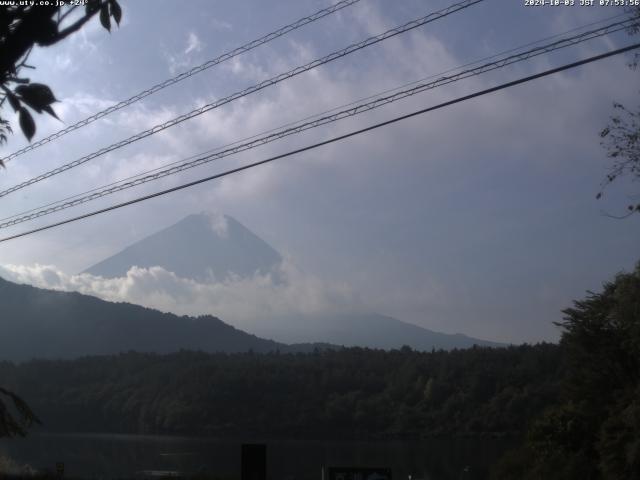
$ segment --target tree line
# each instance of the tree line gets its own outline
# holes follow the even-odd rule
[[[356,348],[317,350],[311,353],[208,353],[185,351],[166,355],[130,352],[117,355],[85,357],[73,360],[34,360],[24,363],[0,362],[0,377],[9,390],[22,392],[48,431],[224,436],[253,434],[291,438],[414,438],[468,436],[499,436],[513,439],[513,449],[495,466],[494,479],[623,479],[640,478],[640,262],[632,272],[619,274],[596,294],[592,292],[563,312],[561,343],[513,346],[505,348],[476,347],[462,350],[421,352],[407,347],[390,351]]]
[[[134,353],[60,361],[32,361],[18,365],[6,362],[0,364],[0,377],[10,388],[22,393],[49,431],[99,432],[150,434],[216,435],[253,432],[259,434],[312,437],[340,436],[374,438],[521,434],[528,421],[539,413],[557,397],[564,363],[560,347],[550,344],[504,348],[474,348],[465,350],[420,352],[407,348],[390,351],[355,348],[319,351],[309,354],[212,354],[186,351],[165,355]]]
[[[563,330],[560,346],[565,362],[559,397],[528,425],[525,443],[509,454],[500,464],[498,478],[539,479],[640,479],[640,261],[632,273],[621,273],[605,285],[600,293],[589,292],[585,299],[574,302],[574,306],[564,310],[564,321],[557,323]]]

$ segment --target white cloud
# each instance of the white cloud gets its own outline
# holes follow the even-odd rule
[[[217,234],[221,238],[226,238],[228,234],[228,223],[226,218],[223,214],[217,213],[207,213],[212,231]]]
[[[268,78],[269,73],[258,63],[251,60],[245,57],[236,56],[223,64],[223,68],[228,71],[229,71],[237,77],[246,81],[257,82]]]
[[[60,118],[68,122],[77,119],[83,118],[105,109],[113,105],[118,102],[107,98],[103,98],[87,92],[75,92],[72,96],[68,96],[62,99],[60,103],[56,105],[56,109]]]
[[[183,71],[195,65],[200,62],[197,56],[203,49],[205,45],[195,32],[192,31],[187,34],[186,44],[183,50],[178,53],[173,53],[165,52],[165,56],[168,63],[170,74],[174,75],[179,72]]]
[[[462,269],[455,288],[441,281],[450,269],[430,265],[426,258],[439,248],[449,252],[452,263],[475,244],[507,246],[516,229],[532,224],[531,212],[548,218],[567,217],[552,230],[569,232],[599,213],[590,203],[606,166],[596,135],[610,112],[610,101],[635,102],[637,81],[618,58],[450,107],[369,134],[256,169],[114,214],[46,233],[3,247],[0,257],[4,263],[47,262],[52,258],[68,271],[77,271],[138,238],[128,230],[136,228],[139,235],[163,227],[167,218],[175,219],[210,206],[248,219],[259,230],[272,229],[274,239],[327,278],[350,278],[372,307],[417,322],[434,303],[443,315],[436,327],[477,334],[495,321],[494,332],[511,327],[514,338],[523,338],[557,318],[555,305],[548,316],[544,300],[530,309],[530,321],[513,322],[529,294],[512,295],[513,312],[482,313],[482,303],[470,279],[480,262],[476,258]],[[492,36],[453,41],[440,28],[426,28],[385,42],[205,114],[96,161],[76,176],[70,172],[23,194],[6,198],[4,215],[80,190],[94,181],[101,183],[242,138],[405,82],[433,74],[512,45],[506,37],[501,46]],[[55,142],[38,160],[10,162],[6,182],[12,184],[45,169],[72,159],[326,53],[322,35],[304,37],[302,30],[294,42],[284,39],[237,58],[183,84],[138,104],[67,137],[69,143]],[[443,87],[367,114],[226,159],[217,169],[256,160],[464,94],[547,67],[564,55],[571,58],[595,53],[596,45],[585,47]],[[360,3],[357,9],[346,9],[325,25],[336,48],[393,26],[396,21],[380,13],[377,3]],[[100,81],[78,85],[79,93],[55,106],[65,123],[113,104]],[[189,24],[169,55],[162,57],[147,84],[154,84],[168,57],[172,73],[195,65],[204,43],[215,45],[214,37],[188,33],[196,23]],[[400,246],[383,266],[375,262],[375,248],[393,240],[399,245],[425,244],[413,261],[402,261]],[[412,234],[394,231],[394,226],[419,224],[429,218],[429,230],[454,231],[445,242],[426,229]],[[359,240],[345,243],[353,231],[367,231],[377,209],[385,219],[378,235],[352,235]],[[78,65],[74,52],[84,52],[87,67],[101,58],[92,44],[66,50]],[[556,197],[564,190],[582,207],[583,220]],[[74,42],[99,41],[108,37],[95,21],[89,38],[79,34]],[[455,292],[464,290],[469,311],[455,316]],[[574,27],[579,22],[566,10],[553,32]],[[54,120],[43,117],[38,134],[61,127]],[[542,243],[552,252],[562,247],[548,235]],[[354,277],[360,269],[364,278],[379,278],[379,288]],[[422,270],[409,281],[403,272],[413,265]],[[546,261],[549,277],[557,275],[556,260]],[[103,78],[116,82],[121,73],[116,67]],[[518,244],[525,252],[537,248],[534,240]],[[525,187],[524,177],[539,192],[536,199]],[[145,271],[135,278],[135,284],[155,276]],[[503,205],[530,206],[510,214]],[[599,246],[596,234],[580,244]],[[580,176],[585,187],[579,191],[572,179]],[[204,177],[203,169],[195,169],[188,175]],[[396,262],[399,271],[391,274],[387,265]],[[55,268],[45,284],[55,285]],[[487,42],[482,52],[469,46]],[[582,258],[566,256],[566,266]],[[435,210],[443,211],[443,219],[431,217]],[[170,301],[159,290],[157,302]],[[632,229],[617,238],[633,238]],[[503,266],[495,272],[510,271],[516,267]],[[490,258],[499,265],[502,252]],[[516,194],[507,186],[521,185]],[[347,222],[350,234],[339,230]],[[551,225],[539,220],[541,230]]]
[[[203,49],[204,44],[194,32],[189,32],[187,40],[187,46],[184,51],[184,55],[188,55],[193,52],[199,52]]]
[[[202,283],[182,278],[160,267],[144,268],[132,267],[123,278],[108,279],[87,274],[69,275],[51,265],[0,265],[0,276],[10,281],[38,287],[63,291],[76,291],[84,294],[93,295],[108,301],[128,302],[178,314],[193,315],[212,314],[228,322],[248,327],[254,322],[267,317],[295,314],[311,314],[333,312],[346,312],[358,307],[358,300],[347,285],[338,283],[328,284],[315,277],[303,274],[290,261],[284,260],[278,273],[286,280],[280,283],[269,275],[258,275],[248,278],[233,277],[220,282]]]

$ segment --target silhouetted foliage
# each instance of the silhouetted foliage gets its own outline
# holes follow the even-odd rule
[[[606,186],[622,176],[629,176],[634,180],[640,179],[640,110],[636,112],[630,110],[620,103],[614,103],[615,115],[611,117],[611,123],[601,132],[602,144],[607,150],[607,156],[613,160],[604,185]],[[629,204],[627,208],[630,214],[634,212],[640,212],[640,201],[636,204]],[[600,191],[598,198],[603,195]]]
[[[116,356],[90,357],[67,361],[32,361],[18,365],[6,362],[0,364],[0,377],[29,397],[48,429],[56,431],[94,431],[120,433],[211,435],[256,433],[273,436],[377,438],[381,437],[486,436],[521,435],[528,422],[557,399],[562,366],[560,350],[555,344],[505,348],[483,348],[425,353],[406,348],[390,351],[357,348],[301,354],[209,354],[184,351],[168,355],[129,353]]]
[[[25,436],[28,428],[34,423],[40,423],[39,420],[24,401],[14,393],[10,391],[0,387],[0,437],[4,437]]]
[[[574,307],[565,310],[565,320],[559,324],[564,330],[560,346],[566,359],[566,375],[563,380],[560,402],[546,410],[530,427],[526,447],[503,461],[495,478],[515,478],[509,475],[510,468],[523,468],[528,473],[518,478],[599,479],[625,479],[640,478],[640,262],[632,273],[619,274],[614,281],[605,284],[601,293],[589,292],[586,299],[574,302]],[[512,460],[517,456],[526,466]]]
[[[613,160],[601,190],[597,195],[598,199],[602,197],[605,187],[621,177],[629,177],[633,180],[640,180],[640,110],[634,111],[617,102],[614,105],[614,113],[611,117],[609,125],[600,132],[602,140],[601,144],[607,151],[607,157]],[[629,9],[629,13],[639,21],[627,31],[631,36],[640,32],[640,6]],[[628,212],[627,216],[640,211],[640,202],[631,203],[627,206]],[[633,69],[637,68],[640,54],[636,54],[630,66]]]
[[[29,78],[20,75],[21,69],[26,68],[31,69],[35,68],[26,63],[31,50],[36,46],[50,46],[66,38],[80,29],[99,11],[102,26],[110,31],[110,17],[120,24],[122,12],[117,0],[88,0],[81,15],[75,14],[82,11],[79,6],[55,6],[55,2],[47,2],[51,5],[36,5],[29,2],[17,2],[0,8],[0,89],[3,95],[0,101],[0,107],[6,101],[17,114],[20,128],[28,140],[32,139],[37,128],[30,110],[40,113],[45,112],[52,116],[57,117],[51,105],[57,101],[52,91],[47,85],[31,82]],[[0,437],[7,436],[24,435],[27,428],[37,419],[24,401],[13,392],[0,388]],[[0,144],[7,142],[7,134],[14,132],[7,120],[0,117]],[[12,415],[7,404],[3,402],[2,396],[9,398],[14,406],[18,417]],[[5,165],[0,158],[0,166]],[[73,22],[64,22],[73,18]]]
[[[0,106],[6,100],[14,111],[18,113],[20,127],[27,139],[31,140],[35,133],[36,127],[31,110],[40,114],[44,112],[57,118],[51,105],[57,101],[51,89],[46,85],[39,83],[32,83],[29,78],[20,75],[23,68],[35,68],[27,64],[27,59],[32,49],[36,46],[44,47],[54,45],[80,29],[97,13],[103,27],[110,31],[112,17],[118,25],[123,14],[117,0],[87,0],[83,10],[78,5],[56,6],[54,2],[46,2],[50,5],[33,5],[28,2],[21,2],[0,8],[0,88],[4,94],[0,102]],[[5,119],[0,118],[0,143],[7,141],[7,133],[12,133],[12,129]]]

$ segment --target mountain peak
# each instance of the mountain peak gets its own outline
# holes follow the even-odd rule
[[[201,281],[222,280],[231,275],[247,277],[256,273],[265,274],[272,272],[282,261],[280,254],[233,217],[216,213],[203,212],[187,216],[175,224],[157,232],[129,246],[110,257],[90,267],[83,272],[107,278],[123,277],[132,266],[147,268],[158,266],[181,277]]]

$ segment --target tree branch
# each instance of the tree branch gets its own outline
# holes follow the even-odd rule
[[[620,216],[613,215],[606,212],[602,211],[601,212],[602,215],[613,219],[622,220],[627,218],[633,214],[635,210],[633,210],[624,215]]]
[[[77,8],[77,5],[73,5],[75,6],[71,6],[65,13],[61,15],[58,21],[58,25],[71,13]]]
[[[77,31],[94,16],[96,12],[90,13],[92,14],[87,14],[79,19],[71,25],[58,33],[58,34],[52,42],[55,43],[65,38],[71,34]]]
[[[108,0],[105,0],[99,4],[93,12],[82,17],[68,27],[61,31],[59,31],[58,36],[55,37],[54,43],[55,43],[65,38],[69,35],[77,31],[88,21],[99,12],[102,7],[108,4]],[[66,15],[72,10],[70,10],[64,14]]]

